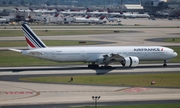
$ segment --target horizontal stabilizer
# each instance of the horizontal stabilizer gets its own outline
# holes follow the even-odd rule
[[[22,52],[22,50],[14,49],[9,49],[9,50],[17,52]]]

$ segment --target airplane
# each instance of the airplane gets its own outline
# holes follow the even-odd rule
[[[27,9],[20,9],[16,7],[17,8],[15,8],[17,12],[31,12],[33,10]]]
[[[123,17],[126,18],[150,18],[150,15],[146,14],[142,14],[134,13],[126,13],[120,12]]]
[[[59,62],[85,62],[89,63],[88,66],[90,68],[99,68],[99,65],[103,65],[103,67],[108,67],[110,63],[119,62],[122,66],[127,67],[137,67],[139,63],[140,60],[164,60],[164,62],[163,66],[167,66],[167,60],[171,59],[177,56],[178,55],[174,50],[167,47],[159,46],[96,46],[66,47],[50,47],[46,46],[43,42],[33,31],[27,24],[22,24],[22,29],[24,33],[25,37],[25,39],[29,48],[28,50],[8,49],[10,50],[22,53],[22,55],[25,55],[48,60]]]
[[[59,14],[68,15],[85,15],[85,12],[83,11],[69,11],[71,10],[64,11],[60,11],[60,10],[56,8],[57,12],[61,13]]]
[[[66,15],[85,15],[85,12],[81,11],[76,12],[78,11],[62,11],[59,13]]]
[[[56,10],[52,10],[42,9],[35,10],[31,8],[23,10],[24,9],[15,8],[17,12],[32,12],[39,13],[52,14],[56,12]]]
[[[90,18],[90,16],[88,16],[84,18],[75,18],[74,22],[77,23],[98,23],[98,24],[102,22],[102,21],[105,17],[106,16],[102,16],[99,18]]]
[[[107,15],[109,13],[107,12],[103,12],[95,11],[91,11],[88,7],[86,10],[86,14],[89,15],[99,15],[99,16],[103,15]]]
[[[108,7],[108,15],[107,13],[108,16],[117,17],[121,17],[124,16],[120,13],[122,12],[115,12],[111,11]]]
[[[56,10],[54,9],[50,10],[46,9],[41,9],[35,10],[31,8],[30,9],[31,11],[37,13],[48,14],[52,14],[56,12]]]
[[[0,23],[4,23],[8,22],[6,18],[5,17],[1,17],[0,15]]]
[[[107,20],[110,22],[121,22],[119,18],[115,18],[107,17]]]
[[[79,22],[86,22],[87,20],[88,19],[92,16],[87,15],[89,16],[83,17],[74,17],[75,21],[73,21],[78,23]]]

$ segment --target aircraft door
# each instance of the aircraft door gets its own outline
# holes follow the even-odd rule
[[[53,51],[51,54],[52,57],[55,58],[56,58],[56,51]]]

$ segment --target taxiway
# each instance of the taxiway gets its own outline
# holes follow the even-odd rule
[[[99,68],[97,69],[90,69],[86,66],[88,65],[81,65],[57,66],[52,66],[46,67],[48,66],[36,67],[4,67],[0,68],[0,75],[46,75],[50,74],[69,75],[79,75],[86,74],[84,75],[93,74],[98,74],[96,75],[103,74],[128,74],[126,73],[130,74],[148,73],[161,73],[180,72],[180,63],[168,63],[168,65],[167,67],[163,67],[162,64],[141,64],[137,67],[133,68],[125,68],[120,65],[112,65],[112,68],[108,69]]]

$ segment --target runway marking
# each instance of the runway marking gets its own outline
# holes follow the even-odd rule
[[[117,92],[115,91],[39,91],[37,92],[44,93],[52,93],[65,92]]]
[[[14,91],[10,91],[6,92],[0,92],[2,93],[9,94],[7,95],[12,94],[20,95],[29,94],[34,94],[34,92],[22,91],[18,91],[12,92]]]
[[[13,86],[9,86],[10,87],[24,89],[28,91],[0,91],[0,94],[3,95],[3,94],[10,95],[10,94],[13,95],[13,94],[16,95],[20,95],[24,97],[16,97],[18,98],[13,97],[8,99],[4,99],[0,100],[0,101],[4,101],[13,100],[22,99],[34,97],[40,95],[40,92],[38,92],[32,89],[21,87]],[[5,85],[1,84],[1,85],[6,86],[7,86],[9,85]],[[22,94],[25,93],[24,95]]]
[[[150,90],[150,88],[147,88],[137,87],[135,88],[131,88],[124,91],[127,92],[141,92],[146,90]]]

